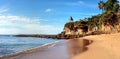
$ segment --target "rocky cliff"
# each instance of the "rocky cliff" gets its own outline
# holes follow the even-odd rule
[[[67,22],[64,27],[65,34],[68,35],[74,35],[85,34],[97,31],[108,33],[113,33],[120,32],[120,13],[117,13],[109,12],[107,13],[105,15],[105,13],[101,15],[94,16],[90,18],[86,19],[88,20],[84,19],[79,21],[71,22]]]
[[[107,24],[103,24],[101,25],[101,29],[100,30],[105,32],[109,32],[109,33],[116,33],[116,32],[120,32],[120,13],[117,13],[117,18],[116,19],[112,19],[112,20],[117,20],[116,23],[113,24],[107,23]],[[111,21],[113,23],[114,21]],[[110,19],[111,19],[111,18]]]

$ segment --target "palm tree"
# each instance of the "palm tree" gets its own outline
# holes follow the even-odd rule
[[[73,22],[73,20],[72,16],[70,16],[69,21],[72,22]]]
[[[98,8],[101,10],[102,10],[103,13],[103,8],[104,2],[101,0],[100,1],[98,4]]]

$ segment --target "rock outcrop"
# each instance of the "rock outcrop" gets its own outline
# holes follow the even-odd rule
[[[99,30],[106,32],[113,33],[120,32],[120,13],[117,14],[117,19],[113,19],[113,20],[117,20],[117,24],[111,24],[113,25],[109,24],[105,24],[107,25],[102,24],[101,27],[101,29]]]
[[[84,30],[82,29],[77,29],[76,31],[72,30],[68,29],[70,28],[65,27],[64,29],[65,31],[65,35],[75,35],[84,34]]]

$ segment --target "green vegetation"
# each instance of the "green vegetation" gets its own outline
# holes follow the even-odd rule
[[[116,0],[108,0],[108,1],[104,3],[103,8],[106,12],[112,11],[113,12],[118,12],[119,4],[120,3]]]
[[[69,28],[70,30],[74,30],[74,22],[69,22],[65,24],[65,27]]]
[[[102,15],[102,19],[101,20],[103,25],[110,25],[114,26],[114,25],[118,24],[117,14],[111,11],[107,12],[106,12]]]
[[[76,31],[78,29],[82,29],[87,31],[89,29],[87,28],[92,28],[97,26],[98,28],[100,24],[99,19],[100,19],[100,15],[96,15],[98,16],[93,16],[90,18],[81,19],[81,20],[73,22],[69,22],[65,24],[65,27],[69,28],[71,30]]]
[[[89,18],[81,19],[78,21],[73,22],[69,22],[65,24],[65,27],[70,28],[68,29],[76,31],[78,29],[91,30],[95,27],[98,27],[100,29],[102,24],[103,25],[105,26],[106,25],[112,25],[113,27],[118,24],[118,16],[120,18],[117,14],[118,13],[119,5],[117,0],[108,0],[107,2],[101,1],[98,3],[98,6],[100,10],[102,9],[103,10],[102,14],[100,14],[93,16]]]

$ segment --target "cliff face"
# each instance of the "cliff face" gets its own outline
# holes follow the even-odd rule
[[[114,27],[110,25],[103,25],[102,23],[101,30],[101,31],[106,32],[113,32],[114,31]]]
[[[70,29],[66,27],[64,28],[65,32],[66,35],[72,34]]]
[[[116,27],[116,29],[119,33],[120,31],[120,11],[117,15],[117,18],[119,23]]]
[[[120,32],[120,22],[119,24],[114,26],[110,25],[102,25],[101,27],[101,31],[111,33],[115,33]]]
[[[114,25],[108,24],[106,25],[102,24],[101,27],[101,31],[113,33],[120,32],[120,13],[117,14],[117,24],[112,24]],[[116,20],[116,19],[112,19],[115,20]]]
[[[65,34],[68,35],[74,35],[83,34],[87,32],[88,32],[88,30],[87,21],[83,20],[79,20],[81,21],[69,22],[67,22],[64,27]]]
[[[77,29],[76,31],[72,30],[68,29],[70,28],[65,27],[64,29],[65,31],[65,35],[74,35],[83,34],[83,30],[81,29]]]
[[[65,33],[67,35],[72,35],[85,34],[95,32],[111,33],[113,33],[120,32],[120,13],[108,12],[106,13],[105,13],[101,15],[94,16],[91,18],[86,19],[88,20],[84,19],[79,21],[71,22],[66,23],[64,27]]]

